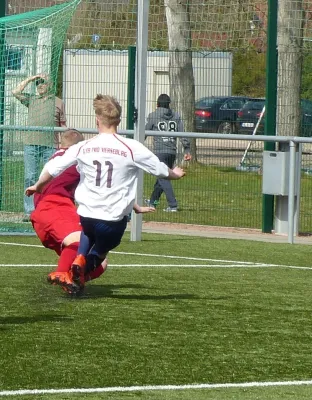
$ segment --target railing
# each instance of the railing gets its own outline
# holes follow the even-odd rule
[[[243,135],[234,134],[230,135],[207,133],[181,132],[172,132],[166,134],[165,132],[146,131],[145,136],[159,136],[182,137],[186,137],[190,139],[206,139],[210,140],[214,139],[232,141],[263,142],[271,142],[288,144],[290,156],[289,169],[288,217],[288,243],[294,243],[294,230],[295,224],[294,219],[295,215],[296,197],[295,189],[299,182],[296,182],[298,176],[297,172],[301,170],[301,158],[300,156],[296,166],[296,155],[297,151],[301,156],[302,147],[302,143],[307,143],[312,144],[312,138],[289,136]],[[51,128],[28,126],[30,127],[18,126],[0,125],[0,130],[9,131],[33,131],[37,130],[51,132]],[[142,221],[139,215],[134,214],[133,218],[135,222],[132,227],[132,236],[133,240],[140,240],[142,228]],[[138,184],[137,200],[143,201],[143,184]],[[97,130],[92,129],[83,128],[79,129],[81,133],[93,135],[97,134]],[[134,135],[134,130],[120,130],[118,134],[130,136]],[[67,128],[52,128],[57,132],[62,132]]]

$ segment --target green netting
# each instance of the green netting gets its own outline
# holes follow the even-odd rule
[[[66,33],[73,14],[80,0],[74,0],[50,7],[6,17],[0,19],[0,124],[6,127],[0,131],[0,231],[24,232],[32,231],[30,224],[22,222],[33,208],[32,199],[24,198],[24,189],[35,182],[43,165],[58,145],[58,134],[54,133],[54,126],[62,126],[66,124],[66,119],[62,100],[56,96],[56,92],[60,58]]]

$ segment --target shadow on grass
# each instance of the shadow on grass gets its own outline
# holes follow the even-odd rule
[[[1,330],[6,329],[6,327],[1,325],[7,325],[28,324],[42,322],[72,322],[75,318],[64,315],[43,315],[39,314],[41,315],[25,316],[16,316],[0,317],[0,327]]]
[[[151,290],[151,288],[145,287],[138,285],[96,285],[92,286],[87,286],[83,294],[76,297],[81,300],[85,300],[99,298],[110,298],[124,300],[135,300],[142,301],[157,300],[155,301],[164,300],[173,300],[190,299],[194,299],[199,298],[192,294],[170,294],[166,295],[160,294],[161,295],[145,294],[126,294],[116,293],[121,289],[125,289],[129,288],[133,289],[142,288]]]

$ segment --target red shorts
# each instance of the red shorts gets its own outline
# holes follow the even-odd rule
[[[72,201],[68,198],[65,198],[58,195],[48,195],[41,200],[35,210],[31,214],[30,218],[34,229],[37,235],[44,246],[53,250],[59,255],[60,255],[63,240],[71,233],[82,230],[80,223],[80,219],[77,213],[76,208]]]

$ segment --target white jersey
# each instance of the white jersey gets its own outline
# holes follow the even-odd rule
[[[75,199],[78,205],[77,211],[79,215],[108,221],[118,221],[122,219],[132,211],[135,200],[137,185],[137,177],[139,168],[158,177],[168,177],[169,173],[168,167],[163,163],[148,149],[138,141],[115,134],[102,133],[91,139],[80,142],[70,147],[62,157],[56,157],[46,165],[48,172],[54,177],[58,175],[71,165],[77,164],[77,169],[80,174],[80,182],[75,192]]]

